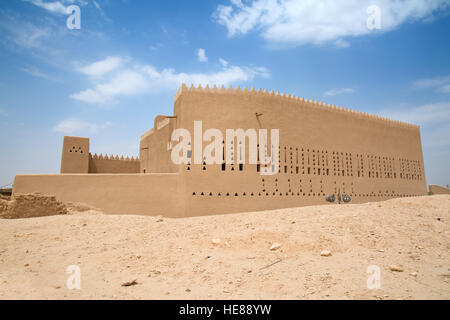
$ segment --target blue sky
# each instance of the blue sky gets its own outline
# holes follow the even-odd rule
[[[16,173],[55,173],[59,171],[63,135],[87,136],[91,138],[91,152],[138,156],[139,136],[152,127],[156,114],[172,114],[173,97],[180,83],[245,85],[288,93],[421,125],[427,183],[444,185],[450,182],[450,105],[450,0],[385,0],[369,1],[347,0],[226,0],[216,1],[72,0],[0,0],[0,148],[1,152],[0,187],[11,182]],[[69,16],[65,11],[69,5],[78,5],[81,11],[81,29],[69,30],[65,24]],[[380,29],[367,28],[367,20],[374,15],[366,10],[373,4],[380,9]]]

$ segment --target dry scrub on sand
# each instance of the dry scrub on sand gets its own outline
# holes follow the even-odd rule
[[[13,220],[0,219],[0,299],[94,299],[363,299],[450,299],[450,228],[450,195],[397,199],[384,202],[355,205],[329,205],[260,212],[179,219],[95,214],[89,208],[80,214]],[[81,290],[67,290],[67,267],[75,264],[81,269]],[[368,266],[378,266],[381,271],[381,289],[367,290]]]

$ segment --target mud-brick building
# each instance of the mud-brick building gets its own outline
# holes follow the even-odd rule
[[[417,126],[294,96],[253,89],[213,88],[188,88],[183,84],[175,96],[173,116],[156,116],[153,127],[141,136],[139,159],[90,154],[88,138],[65,137],[62,152],[61,175],[20,175],[15,178],[14,193],[38,192],[55,195],[59,200],[85,202],[110,213],[125,214],[162,215],[170,217],[179,217],[263,210],[330,203],[330,196],[334,195],[336,205],[340,196],[354,203],[360,203],[427,194],[420,131]],[[189,163],[177,165],[171,159],[173,144],[171,137],[174,130],[180,127],[194,133],[194,121],[202,121],[203,131],[213,127],[224,132],[228,129],[279,129],[279,153],[280,163],[278,173],[271,175],[261,175],[261,164],[216,164],[210,165]]]

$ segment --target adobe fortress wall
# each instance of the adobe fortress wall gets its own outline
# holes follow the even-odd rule
[[[91,154],[90,152],[90,143],[88,138],[74,137],[65,136],[64,138],[61,161],[61,174],[115,174],[138,173],[140,172],[140,160],[133,157],[114,156]]]
[[[63,142],[63,146],[61,160],[61,174],[72,173],[84,174],[89,172],[89,157],[90,143],[88,138],[65,136]]]
[[[116,174],[135,173],[139,173],[140,169],[140,163],[139,159],[131,158],[127,157],[111,156],[105,155],[89,154],[89,172],[87,173],[94,174]]]
[[[185,178],[188,212],[203,214],[259,210],[319,204],[326,204],[325,195],[341,193],[350,195],[353,203],[383,200],[396,197],[427,195],[419,126],[412,125],[293,96],[253,89],[197,88],[183,86],[176,95],[175,99],[177,127],[186,128],[192,133],[194,120],[202,120],[203,132],[210,128],[217,128],[225,134],[225,129],[280,129],[280,172],[272,176],[262,176],[258,171],[258,165],[218,165],[208,166],[198,165],[182,166],[180,172]],[[248,139],[245,152],[248,158]]]
[[[140,158],[131,160],[89,155],[89,138],[65,137],[60,175],[22,175],[15,177],[14,193],[39,192],[52,195],[63,201],[78,201],[93,205],[109,213],[155,215],[174,217],[193,216],[274,209],[310,205],[327,204],[325,197],[330,194],[350,195],[353,204],[400,197],[419,196],[427,194],[419,127],[323,103],[288,95],[259,90],[214,88],[187,88],[184,84],[175,96],[173,116],[160,115],[155,118],[153,128],[140,137]],[[270,138],[270,129],[279,129],[280,137],[279,155],[281,168],[277,174],[269,176],[260,175],[263,164],[240,164],[211,165],[193,164],[175,165],[171,160],[172,147],[171,136],[174,129],[181,128],[194,132],[194,121],[202,121],[203,132],[210,128],[219,129],[225,135],[226,129],[267,129]],[[248,158],[249,146],[247,138],[245,153]],[[197,147],[192,137],[192,151]],[[234,148],[239,147],[235,139]]]
[[[185,210],[184,199],[181,195],[185,193],[182,188],[178,174],[66,174],[62,175],[16,175],[13,192],[22,194],[38,192],[43,194],[54,195],[59,200],[64,202],[68,201],[85,203],[100,209],[106,213],[114,214],[159,215],[176,218],[185,216]]]
[[[140,159],[141,163],[140,170],[141,173],[174,173],[179,172],[179,167],[172,162],[171,157],[171,152],[170,148],[171,144],[171,137],[172,133],[177,127],[177,119],[173,116],[158,115],[154,120],[154,127],[141,136],[140,141]]]

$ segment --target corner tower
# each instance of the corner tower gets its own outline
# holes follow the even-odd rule
[[[89,171],[89,138],[71,137],[65,136],[63,141],[63,145],[61,165],[61,174],[87,174]]]

